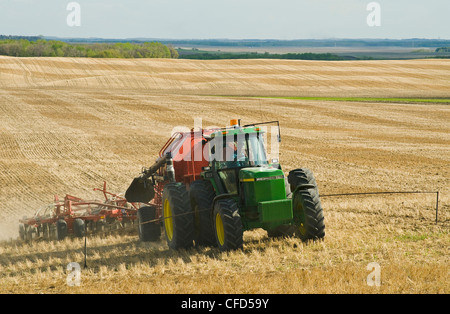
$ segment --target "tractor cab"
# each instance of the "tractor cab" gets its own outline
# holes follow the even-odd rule
[[[258,127],[242,127],[237,124],[232,125],[235,120],[231,120],[232,126],[229,128],[211,134],[209,142],[209,155],[210,169],[213,173],[217,173],[217,188],[221,193],[232,194],[238,194],[239,190],[240,173],[242,169],[257,167],[269,167],[264,141],[264,131]]]
[[[242,127],[238,124],[234,124],[232,119],[232,127],[212,133],[209,141],[210,163],[203,174],[204,178],[210,179],[218,195],[234,198],[239,205],[242,213],[251,226],[251,220],[259,224],[265,221],[263,216],[271,211],[265,202],[271,202],[271,207],[276,206],[277,224],[292,218],[291,201],[286,199],[286,187],[284,174],[279,165],[269,163],[267,156],[264,137],[265,133],[263,129],[254,125]],[[269,222],[273,224],[273,218]]]
[[[258,127],[247,128],[235,127],[235,128],[217,132],[212,134],[209,144],[209,154],[210,168],[213,173],[217,173],[217,186],[221,193],[234,194],[238,194],[238,190],[240,175],[240,171],[245,168],[258,167],[267,167],[268,163],[264,144],[263,133]]]

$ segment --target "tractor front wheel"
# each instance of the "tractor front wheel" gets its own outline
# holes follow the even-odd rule
[[[299,190],[294,193],[293,200],[293,209],[295,233],[303,241],[316,240],[324,238],[325,234],[325,228],[323,211],[317,189],[307,189],[305,190]]]
[[[325,228],[323,211],[315,178],[311,170],[304,168],[300,168],[289,171],[288,180],[291,187],[293,206],[294,230],[292,230],[291,234],[297,235],[304,241],[322,239],[325,235]]]
[[[221,199],[215,203],[213,215],[213,221],[217,244],[221,251],[225,251],[241,249],[243,248],[243,228],[241,218],[238,211],[238,207],[236,203],[233,199]]]

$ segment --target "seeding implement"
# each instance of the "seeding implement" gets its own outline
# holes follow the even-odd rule
[[[148,203],[136,212],[139,219],[139,236],[142,241],[159,241],[163,227],[169,248],[177,249],[190,247],[194,245],[217,245],[220,250],[235,250],[243,247],[243,231],[261,227],[267,231],[269,236],[296,235],[305,241],[324,238],[325,232],[323,212],[315,179],[311,171],[305,168],[291,170],[286,178],[277,159],[268,161],[264,141],[264,131],[261,125],[273,123],[278,124],[278,141],[281,141],[278,121],[259,123],[241,126],[239,120],[231,120],[231,127],[195,130],[175,133],[160,150],[159,157],[152,166],[144,170],[140,176],[134,179],[125,194],[125,198],[130,202]]]
[[[86,200],[67,194],[61,202],[56,194],[55,197],[55,202],[37,211],[33,217],[20,219],[19,234],[21,239],[27,241],[38,238],[53,240],[61,240],[70,235],[77,237],[82,237],[88,234],[131,228],[134,224],[137,218],[137,208],[136,204],[126,202],[128,201],[119,195],[106,191],[106,182],[104,182],[103,189],[94,188],[94,191],[99,191],[103,193],[105,201],[93,200]]]

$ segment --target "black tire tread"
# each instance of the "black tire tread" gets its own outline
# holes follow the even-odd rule
[[[194,238],[196,245],[204,245],[206,246],[215,245],[214,226],[212,219],[213,205],[213,201],[216,194],[212,185],[209,181],[201,180],[193,182],[190,187],[190,194],[191,206],[194,214],[195,232]],[[198,212],[195,211],[196,204],[198,208]]]
[[[183,249],[192,247],[194,238],[194,219],[192,213],[189,196],[189,194],[184,184],[180,183],[170,183],[165,185],[163,192],[163,206],[166,199],[168,199],[171,206],[173,223],[173,236],[172,241],[168,239],[166,234],[168,245],[171,249]]]
[[[296,193],[295,198],[300,197],[300,200],[294,200],[294,202],[301,201],[305,217],[305,224],[306,234],[302,235],[299,235],[303,241],[323,239],[325,235],[325,227],[323,211],[319,195],[316,189],[309,189],[307,190],[301,190]]]
[[[288,175],[288,181],[290,185],[291,189],[292,194],[298,186],[308,184],[313,185],[317,187],[317,184],[314,176],[312,171],[310,169],[306,168],[300,168],[292,170],[291,170]]]
[[[225,241],[222,247],[216,238],[220,251],[227,251],[241,249],[243,248],[243,227],[237,204],[233,199],[222,199],[217,201],[215,205],[214,216],[220,211],[224,228]],[[214,228],[215,226],[215,217],[214,220]],[[215,231],[216,237],[217,238],[217,235]]]
[[[66,220],[61,219],[56,222],[56,237],[58,241],[64,240],[68,233]]]
[[[300,201],[305,219],[304,224],[305,230],[305,234],[300,234],[299,229],[295,228],[294,234],[297,234],[303,241],[323,239],[325,235],[325,228],[323,210],[315,177],[312,171],[307,168],[300,168],[289,171],[288,181],[291,186],[294,210]],[[313,188],[297,190],[295,193],[296,188],[301,185],[311,185],[315,187]]]
[[[73,229],[75,237],[81,238],[84,237],[86,229],[84,220],[77,218],[76,220],[75,218],[73,225]]]
[[[144,206],[139,208],[137,212],[138,219],[139,223],[138,234],[139,232],[139,239],[143,242],[155,242],[160,240],[161,234],[161,226],[160,221],[155,221],[156,217],[156,207],[152,206]]]

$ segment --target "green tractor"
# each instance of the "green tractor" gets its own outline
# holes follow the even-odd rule
[[[278,141],[280,141],[279,125],[278,121],[259,123],[241,126],[239,120],[232,120],[230,127],[219,129],[208,129],[174,134],[160,152],[160,156],[153,166],[144,170],[141,176],[134,179],[125,196],[129,202],[137,202],[148,203],[138,211],[138,216],[143,218],[140,223],[140,239],[146,241],[154,241],[159,239],[161,233],[160,224],[164,229],[169,247],[176,249],[189,247],[193,245],[216,245],[223,251],[239,249],[243,247],[243,231],[259,228],[265,229],[270,237],[279,236],[297,236],[303,241],[323,239],[325,235],[324,217],[316,182],[312,172],[304,168],[292,170],[286,177],[277,160],[268,160],[264,142],[265,131],[259,126],[276,122],[278,126]]]

